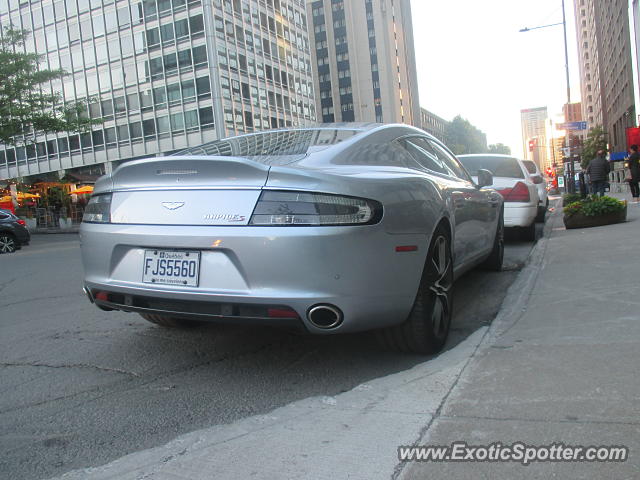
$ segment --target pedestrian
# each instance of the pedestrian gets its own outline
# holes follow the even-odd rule
[[[640,201],[640,184],[639,186],[640,178],[640,155],[638,152],[638,145],[633,144],[635,145],[631,145],[629,151],[630,155],[628,159],[628,166],[630,173],[630,177],[629,184],[631,192],[633,199],[632,201],[636,203]]]
[[[610,166],[609,163],[604,156],[604,152],[601,148],[597,153],[596,157],[592,159],[587,168],[587,172],[590,177],[590,181],[593,195],[597,195],[604,196],[604,193],[610,170]]]

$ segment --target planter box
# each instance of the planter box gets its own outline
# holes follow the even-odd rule
[[[594,227],[625,222],[626,220],[627,208],[625,204],[624,209],[620,211],[598,216],[588,216],[578,213],[570,217],[564,216],[564,224],[567,229],[586,228]]]

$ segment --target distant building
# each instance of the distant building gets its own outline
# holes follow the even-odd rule
[[[0,149],[0,178],[54,176],[100,170],[108,172],[121,161],[163,154],[238,133],[279,127],[308,125],[316,121],[305,0],[272,1],[256,0],[90,1],[35,1],[9,2],[2,0],[0,4],[0,25],[12,25],[32,32],[25,47],[26,51],[44,55],[46,67],[53,69],[62,68],[71,74],[49,85],[49,92],[60,92],[66,101],[84,102],[91,117],[104,119],[104,124],[85,134],[41,135],[33,146]]]
[[[634,77],[635,81],[635,92],[636,116],[640,115],[640,0],[632,0],[631,11],[632,9],[633,26],[635,41],[634,40],[635,46],[635,73]],[[640,125],[640,118],[637,118],[637,124]]]
[[[307,9],[310,25],[310,33],[318,117],[323,122],[374,122],[411,124],[419,127],[421,123],[414,50],[410,0],[307,0]]]
[[[574,103],[568,104],[563,105],[563,114],[565,122],[579,122],[583,121],[582,106],[581,102]]]
[[[607,133],[611,152],[626,151],[626,128],[634,126],[636,121],[636,114],[634,94],[634,78],[631,58],[632,42],[629,25],[629,0],[574,0],[584,118],[591,128],[601,124]]]
[[[547,107],[540,107],[521,110],[521,126],[524,158],[528,160],[533,160],[541,170],[547,166],[549,157],[548,152],[549,146],[547,142],[547,126],[548,114]]]
[[[564,133],[568,136],[569,144],[571,148],[569,151],[572,157],[580,156],[582,152],[582,144],[586,136],[587,130],[568,130]],[[564,121],[568,123],[581,122],[583,121],[582,103],[580,102],[563,105],[563,111]]]
[[[565,146],[565,137],[561,136],[557,137],[551,136],[550,157],[545,168],[550,167],[553,169],[556,167],[563,167],[563,150]]]
[[[446,143],[446,138],[445,134],[446,130],[446,127],[449,122],[421,107],[421,123],[420,128],[421,128],[440,140],[444,143]]]

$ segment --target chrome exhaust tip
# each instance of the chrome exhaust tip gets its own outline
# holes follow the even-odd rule
[[[94,299],[89,289],[85,287],[81,288],[89,300],[92,304],[94,303]]]
[[[311,324],[320,329],[332,329],[337,327],[343,322],[343,315],[339,308],[332,305],[323,304],[325,305],[316,305],[310,308],[307,314],[307,317]]]

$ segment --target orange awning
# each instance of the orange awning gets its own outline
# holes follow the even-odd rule
[[[88,185],[79,188],[75,190],[70,191],[69,194],[89,194],[93,192],[94,188],[93,186]]]

